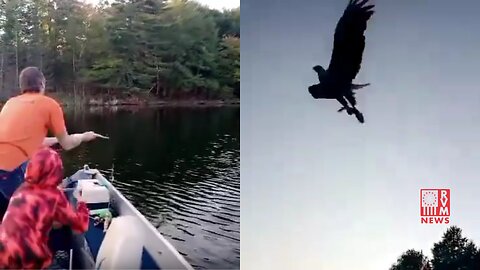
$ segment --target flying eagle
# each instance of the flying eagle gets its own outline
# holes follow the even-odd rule
[[[350,0],[342,16],[338,22],[335,30],[332,57],[327,71],[319,65],[314,66],[313,70],[318,74],[319,84],[311,85],[308,90],[314,99],[337,99],[342,105],[338,112],[346,110],[349,115],[355,114],[360,123],[364,123],[363,115],[356,107],[356,101],[354,91],[369,85],[369,83],[365,84],[352,84],[359,71],[361,66],[363,52],[365,47],[365,38],[364,33],[367,27],[367,22],[373,14],[374,5],[366,5],[369,0]]]

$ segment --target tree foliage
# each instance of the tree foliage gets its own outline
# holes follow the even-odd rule
[[[121,92],[135,90],[154,94],[161,98],[227,98],[239,95],[240,33],[239,29],[240,17],[239,9],[219,11],[210,9],[195,2],[186,0],[119,0],[103,2],[95,7],[78,0],[0,0],[0,87],[4,96],[14,93],[18,84],[18,71],[27,66],[33,65],[40,67],[47,77],[49,89],[61,92],[72,93],[80,89],[106,89]]]
[[[389,270],[408,270],[412,269],[421,270],[471,270],[480,269],[480,251],[472,241],[462,236],[462,232],[460,228],[452,225],[444,234],[441,240],[433,245],[432,252],[433,258],[430,260],[420,252],[413,250],[409,250],[400,256],[397,261]]]
[[[408,250],[398,258],[397,263],[393,265],[390,269],[391,270],[418,270],[422,269],[422,267],[426,266],[429,264],[428,259],[427,257],[422,254],[424,253],[411,249],[409,250]]]

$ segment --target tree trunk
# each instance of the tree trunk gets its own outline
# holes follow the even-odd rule
[[[16,87],[19,87],[19,66],[18,59],[19,61],[18,50],[18,43],[19,45],[18,38],[18,31],[16,31],[15,34],[16,44],[15,48],[16,60]]]
[[[166,98],[168,94],[168,91],[167,86],[164,85],[163,88],[162,98]]]
[[[157,71],[156,87],[156,96],[159,96],[160,90],[160,84],[159,75]]]
[[[40,65],[39,63],[40,67],[40,69],[43,73],[43,49],[41,48],[39,49],[40,53]]]
[[[72,67],[73,85],[74,100],[74,104],[75,106],[77,102],[76,101],[77,97],[76,88],[76,84],[75,67],[75,46],[73,46],[72,57]]]
[[[165,87],[165,98],[169,99],[171,95],[171,92],[169,87]]]
[[[1,79],[0,86],[0,91],[3,91],[4,89],[4,48],[2,45],[2,49],[0,63],[1,61],[0,68],[0,81]]]

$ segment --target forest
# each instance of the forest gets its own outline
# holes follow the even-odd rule
[[[76,0],[0,0],[0,87],[2,100],[18,93],[18,74],[25,66],[38,66],[47,78],[47,91],[61,97],[68,97],[78,103],[97,96],[122,98],[129,97],[148,96],[163,100],[213,100],[238,99],[240,94],[240,9],[217,11],[189,0],[118,0],[101,2],[96,6]]]
[[[476,270],[480,269],[480,251],[471,239],[462,236],[462,230],[458,227],[452,226],[446,230],[439,242],[433,244],[432,253],[432,259],[425,256],[422,251],[418,251],[413,249],[408,250],[399,257],[396,263],[391,266],[390,270],[472,270]]]

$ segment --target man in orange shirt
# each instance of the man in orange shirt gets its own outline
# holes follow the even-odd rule
[[[44,76],[38,68],[34,67],[27,67],[20,73],[19,80],[21,94],[8,100],[0,112],[0,192],[8,201],[12,194],[23,181],[27,163],[32,154],[36,151],[43,145],[49,146],[58,143],[66,150],[72,149],[84,142],[95,139],[98,135],[93,132],[87,132],[80,134],[75,134],[69,135],[66,129],[62,107],[53,99],[44,95],[46,81]],[[56,137],[46,138],[49,131]]]

